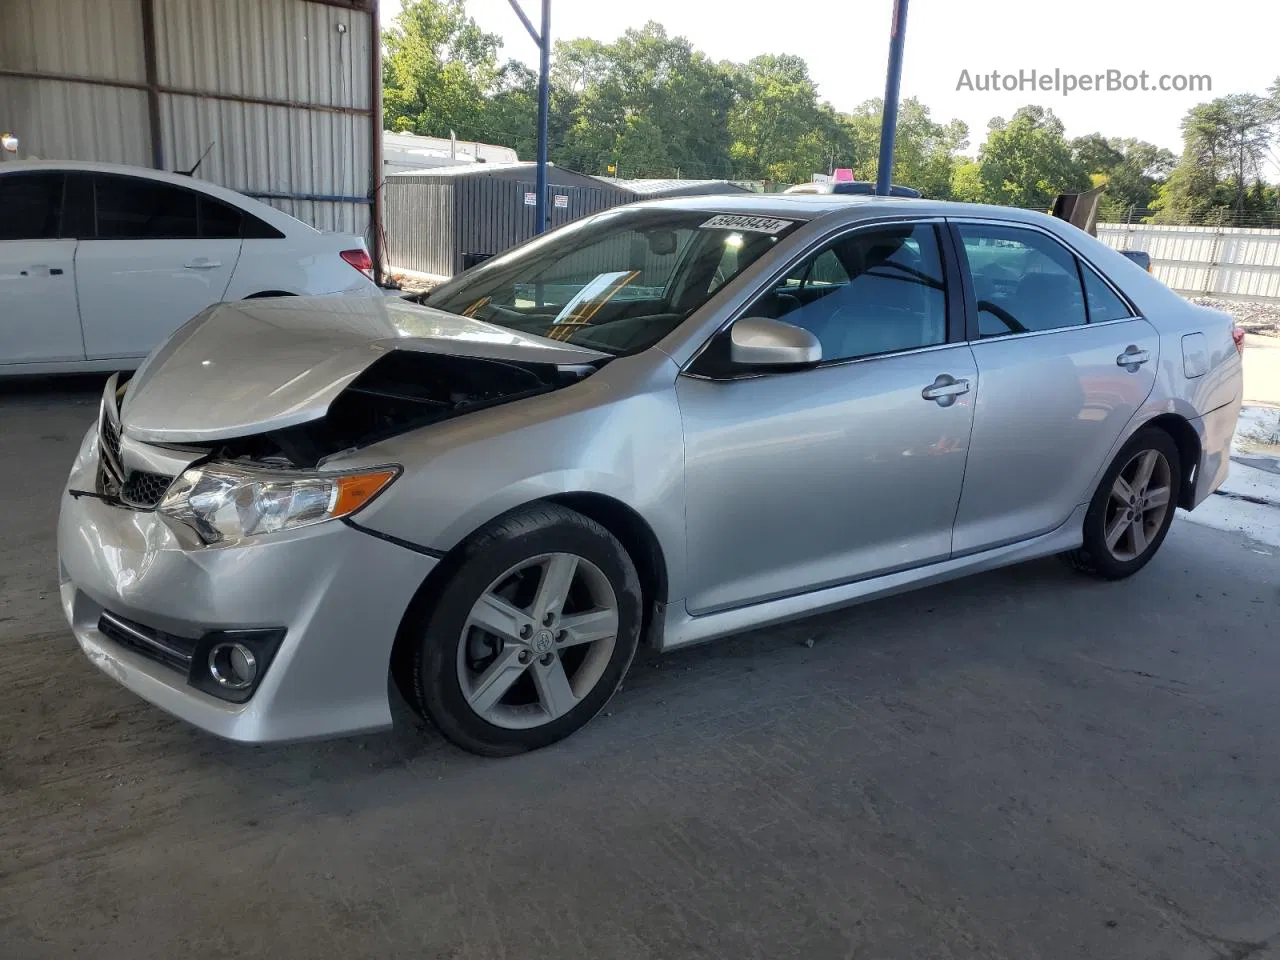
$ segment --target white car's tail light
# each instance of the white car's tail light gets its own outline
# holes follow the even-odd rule
[[[358,248],[341,251],[340,256],[344,261],[362,273],[370,279],[374,279],[373,272],[373,263],[369,252],[362,248]]]
[[[213,463],[188,470],[174,483],[157,508],[158,513],[192,528],[206,544],[237,542],[255,536],[294,529],[350,515],[367,504],[400,474],[397,467],[382,467],[365,472],[344,474],[300,473],[267,471],[226,463]]]
[[[1233,324],[1232,329],[1232,336],[1236,349],[1242,358],[1245,347],[1245,330],[1238,325]]]

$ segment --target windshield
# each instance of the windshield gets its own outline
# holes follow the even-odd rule
[[[796,224],[791,220],[684,210],[636,209],[607,212],[490,261],[436,289],[425,301],[432,307],[505,327],[617,355],[640,352],[664,338],[730,280],[766,252]]]

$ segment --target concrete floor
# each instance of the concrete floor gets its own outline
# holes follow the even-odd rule
[[[384,736],[277,748],[236,748],[195,732],[138,700],[87,664],[66,630],[56,603],[53,528],[58,493],[75,444],[93,414],[100,380],[0,389],[0,461],[6,465],[0,531],[0,878],[0,958],[196,958],[752,958],[1280,958],[1280,749],[1275,712],[1280,681],[1280,551],[1244,536],[1179,520],[1159,557],[1136,579],[1117,585],[1079,579],[1054,562],[1035,563],[662,658],[643,658],[605,716],[557,748],[509,761],[484,761],[461,753],[409,721]]]

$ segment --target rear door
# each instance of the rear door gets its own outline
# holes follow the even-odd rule
[[[94,178],[96,229],[93,240],[81,240],[76,256],[76,285],[79,296],[86,352],[89,359],[142,358],[178,327],[210,305],[222,299],[239,258],[241,245],[239,218],[226,215],[222,204],[195,190],[145,178],[97,173]]]
[[[0,364],[73,361],[85,358],[76,296],[74,265],[76,238],[61,239],[60,221],[62,217],[66,176],[60,171],[0,173]]]
[[[1063,524],[1078,505],[1090,499],[1092,481],[1119,436],[1154,387],[1160,343],[1158,334],[1098,273],[1058,239],[1034,227],[989,221],[953,221],[952,228],[964,264],[971,340],[979,380],[965,480],[956,519],[953,550],[960,555],[1044,534]]]

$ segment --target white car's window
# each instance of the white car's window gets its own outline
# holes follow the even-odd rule
[[[199,236],[204,239],[234,239],[241,237],[243,216],[240,210],[208,196],[200,196],[199,201]]]
[[[63,197],[64,177],[63,173],[21,173],[0,175],[0,240],[54,239],[58,237]]]
[[[432,307],[514,329],[621,355],[644,350],[666,336],[797,224],[784,218],[719,215],[704,211],[659,209],[613,210],[483,263],[432,292],[423,302]]]
[[[194,239],[198,237],[198,193],[168,184],[132,177],[99,175],[95,177],[96,195],[97,239]]]
[[[979,336],[983,338],[1084,325],[1087,321],[1085,303],[1075,257],[1059,243],[1037,231],[994,224],[960,224],[958,228],[973,283],[978,313]]]
[[[1127,304],[1087,265],[1081,264],[1081,270],[1084,280],[1084,286],[1088,308],[1089,322],[1095,323],[1128,318],[1133,315]]]
[[[946,341],[947,301],[944,274],[935,227],[929,224],[907,224],[859,230],[838,239],[799,263],[778,286],[761,297],[744,312],[744,316],[768,316],[807,329],[821,341],[823,362],[852,359],[941,344]]]

